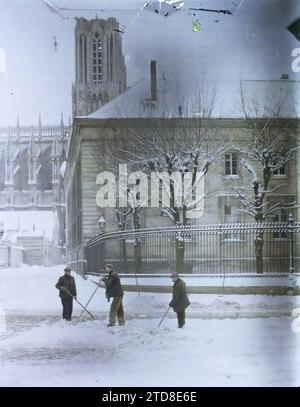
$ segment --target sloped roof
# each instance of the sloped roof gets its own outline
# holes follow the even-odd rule
[[[123,93],[99,109],[88,116],[88,118],[108,119],[119,118],[134,118],[151,117],[156,118],[165,117],[163,118],[180,117],[182,114],[183,98],[178,96],[181,94],[179,90],[170,87],[167,80],[161,79],[157,81],[157,101],[150,100],[150,80],[142,79]]]
[[[248,105],[256,108],[257,117],[265,117],[265,106],[271,106],[276,107],[276,103],[284,102],[284,108],[279,116],[288,118],[300,116],[299,96],[300,92],[300,83],[288,80],[273,80],[233,81],[214,81],[189,83],[183,79],[180,84],[175,83],[160,76],[157,82],[157,101],[150,101],[150,80],[142,79],[123,93],[87,117],[93,119],[153,118],[164,118],[197,117],[199,113],[199,106],[207,104],[208,109],[214,90],[216,94],[216,102],[211,117],[244,117],[241,107],[236,107],[240,104],[241,92],[241,86]],[[202,89],[202,99],[200,104],[198,98]]]

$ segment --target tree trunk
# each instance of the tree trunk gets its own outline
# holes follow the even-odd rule
[[[180,273],[179,274],[184,272],[184,262],[185,246],[184,242],[180,236],[180,239],[176,238],[176,256],[175,269],[176,273]]]
[[[254,242],[255,248],[256,268],[256,272],[262,274],[263,272],[263,255],[264,233],[261,231],[256,234],[256,236]],[[256,210],[255,220],[260,224],[264,221],[262,206],[264,202],[264,198],[265,194],[260,195],[259,197],[259,186],[257,182],[254,189],[255,195],[255,201],[257,209]],[[265,185],[264,186],[265,190],[266,190],[268,183],[266,179],[265,178],[265,173],[264,176]]]
[[[256,237],[254,242],[255,244],[255,249],[256,267],[256,272],[259,273],[263,273],[263,243],[264,245],[263,237],[263,233],[258,233]]]
[[[127,256],[126,241],[127,240],[123,239],[121,241],[121,248],[123,264],[123,270],[126,274],[127,272]]]
[[[141,244],[140,239],[135,239],[134,248],[134,259],[135,273],[138,274],[141,270]]]
[[[134,260],[135,274],[140,273],[141,269],[142,256],[141,249],[142,248],[140,238],[135,238],[134,249]],[[133,221],[134,229],[137,230],[141,229],[140,218],[140,214],[141,208],[135,208],[133,211]]]
[[[123,265],[123,271],[126,273],[128,270],[127,260],[127,256],[126,239],[124,238],[123,240],[122,238],[120,242],[121,246],[121,253]],[[124,209],[122,214],[118,209],[116,213],[116,214],[119,227],[119,230],[123,232],[126,230],[126,217],[127,217],[126,213],[126,209]]]

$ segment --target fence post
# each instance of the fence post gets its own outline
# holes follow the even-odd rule
[[[219,223],[219,233],[218,231],[219,237],[219,270],[220,276],[222,273],[222,225],[223,224]],[[224,268],[224,265],[223,266]]]
[[[292,214],[290,212],[289,217],[289,272],[292,273],[294,272],[294,258],[293,241],[293,229],[294,219]]]

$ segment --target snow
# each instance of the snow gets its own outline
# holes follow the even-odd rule
[[[212,275],[204,276],[182,275],[188,286],[198,286],[203,287],[208,286],[241,287],[258,286],[256,287],[267,286],[285,286],[292,287],[300,285],[300,277],[299,272],[291,277],[277,277],[259,276],[249,274],[245,275],[239,275],[238,279],[236,274],[231,274],[227,273],[224,275]],[[122,277],[123,284],[132,284],[137,281],[137,285],[166,286],[170,286],[171,282],[170,277],[152,277],[142,276],[144,277],[130,278]],[[97,276],[88,276],[89,280],[93,281],[97,281]]]
[[[300,386],[298,335],[290,328],[294,320],[292,313],[295,308],[300,308],[299,297],[190,295],[191,305],[187,311],[187,323],[183,330],[178,329],[175,315],[171,310],[159,329],[158,324],[168,306],[171,294],[135,293],[125,292],[124,303],[126,322],[125,327],[106,328],[109,307],[103,289],[99,288],[88,308],[97,319],[93,322],[86,313],[80,320],[81,308],[75,303],[72,323],[60,320],[61,306],[57,291],[54,286],[63,271],[63,266],[49,268],[24,266],[20,269],[0,270],[0,386],[189,386]],[[87,281],[73,273],[76,280],[79,300],[85,304],[96,287],[90,280],[96,278],[90,276]],[[185,279],[188,285],[192,279]]]
[[[17,231],[19,228],[20,232],[18,235],[30,234],[30,236],[35,235],[44,235],[50,239],[52,238],[54,228],[55,224],[55,220],[56,214],[52,211],[8,211],[0,213],[0,226],[3,222],[4,230],[7,231]]]

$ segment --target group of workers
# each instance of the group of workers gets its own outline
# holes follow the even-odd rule
[[[120,326],[124,326],[125,322],[123,304],[123,299],[124,293],[118,273],[113,268],[112,264],[107,264],[104,270],[107,275],[102,278],[100,285],[106,288],[106,297],[109,302],[112,297],[112,302],[110,308],[108,327],[114,327],[117,319]],[[68,321],[72,321],[73,302],[74,298],[77,302],[77,293],[75,279],[71,275],[71,269],[67,266],[64,270],[64,275],[60,277],[55,287],[59,290],[59,295],[61,299],[63,310],[62,318]],[[181,328],[185,325],[185,310],[190,304],[187,294],[186,286],[184,282],[175,271],[171,276],[170,276],[173,282],[173,295],[169,306],[177,313],[178,327]]]

